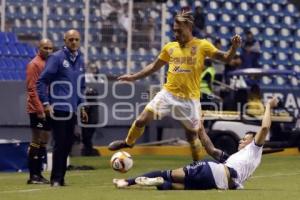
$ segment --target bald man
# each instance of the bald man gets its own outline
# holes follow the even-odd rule
[[[46,66],[37,83],[38,95],[44,107],[46,115],[51,116],[52,134],[54,143],[53,152],[53,163],[50,181],[53,187],[65,186],[65,176],[67,165],[67,159],[72,147],[74,135],[74,129],[77,118],[76,116],[77,110],[80,110],[83,123],[87,121],[87,115],[84,109],[78,109],[83,100],[81,97],[84,93],[85,88],[84,67],[83,57],[79,50],[80,44],[80,33],[73,29],[66,32],[64,36],[64,40],[65,46],[61,49],[51,55],[46,62]],[[48,93],[48,88],[50,88],[50,92]]]
[[[29,115],[30,121],[30,125],[32,133],[32,139],[29,148],[28,152],[28,156],[29,180],[26,182],[29,184],[49,184],[49,181],[42,176],[42,168],[43,162],[46,162],[47,154],[46,147],[48,142],[50,127],[48,118],[46,118],[45,112],[42,104],[39,99],[36,89],[36,83],[39,77],[45,66],[45,62],[48,57],[53,51],[53,43],[48,39],[42,39],[39,43],[38,48],[38,52],[36,56],[28,63],[26,71],[26,77],[27,99],[27,111]]]

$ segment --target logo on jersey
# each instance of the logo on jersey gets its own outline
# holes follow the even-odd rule
[[[66,60],[64,60],[63,63],[63,67],[68,68],[70,67],[70,63]]]
[[[191,55],[191,56],[195,56],[197,51],[197,47],[196,46],[192,46],[191,49],[191,53],[190,51]]]
[[[190,73],[191,71],[191,69],[183,69],[179,67],[181,66],[176,66],[173,68],[173,72],[182,73]]]
[[[186,64],[187,65],[194,65],[196,64],[196,60],[197,60],[194,56],[194,58],[191,56],[187,56],[189,57],[171,57],[170,59],[170,63],[172,63],[177,66]]]

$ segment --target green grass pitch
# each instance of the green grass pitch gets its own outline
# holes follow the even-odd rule
[[[126,189],[115,189],[112,183],[112,178],[134,176],[151,170],[175,168],[180,167],[189,162],[189,158],[185,157],[142,156],[134,156],[134,166],[132,170],[126,174],[120,174],[112,170],[109,165],[109,157],[71,158],[72,165],[88,165],[96,167],[96,170],[86,171],[75,171],[67,172],[66,181],[69,186],[58,188],[52,188],[47,185],[25,185],[28,176],[27,173],[0,173],[0,200],[93,200],[143,200],[164,199],[173,200],[178,199],[183,200],[198,199],[247,200],[270,200],[300,200],[300,156],[276,156],[268,155],[263,157],[262,163],[253,176],[245,185],[245,189],[238,191],[220,191],[216,190],[204,191],[158,191],[154,188],[142,188],[137,186]],[[49,172],[44,175],[49,178]]]

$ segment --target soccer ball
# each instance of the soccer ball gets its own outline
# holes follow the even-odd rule
[[[131,155],[128,153],[124,151],[119,151],[112,155],[110,162],[112,168],[116,171],[123,173],[125,173],[131,169],[133,165],[133,161]]]

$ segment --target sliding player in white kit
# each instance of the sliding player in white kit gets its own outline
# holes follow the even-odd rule
[[[208,153],[209,154],[216,159],[225,162],[205,161],[197,161],[180,169],[160,171],[154,171],[135,178],[125,179],[113,179],[113,182],[117,188],[122,188],[137,184],[145,186],[155,186],[161,190],[181,189],[192,190],[217,189],[242,189],[244,188],[243,184],[254,172],[259,165],[261,161],[263,146],[266,137],[269,132],[271,124],[271,109],[277,106],[278,102],[277,98],[272,98],[267,103],[265,107],[265,112],[262,121],[261,129],[256,133],[251,132],[246,134],[243,139],[240,140],[239,147],[239,151],[225,159],[222,150],[216,149],[207,135],[203,126],[199,130],[199,136],[202,143]]]

